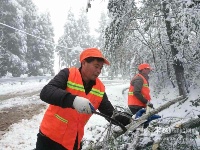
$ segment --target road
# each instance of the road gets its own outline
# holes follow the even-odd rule
[[[1,136],[6,133],[9,129],[9,126],[13,124],[13,123],[17,123],[23,119],[29,119],[33,116],[40,113],[40,112],[48,106],[46,105],[48,104],[40,102],[42,103],[29,103],[21,105],[14,105],[11,107],[7,107],[0,109],[0,138],[1,140]],[[32,100],[39,99],[39,94],[40,90],[36,90],[38,91],[34,91],[27,93],[10,94],[6,95],[0,95],[0,100],[4,100],[4,101],[8,99],[11,100],[19,99],[28,100],[30,101],[32,98]]]

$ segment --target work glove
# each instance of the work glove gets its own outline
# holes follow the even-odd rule
[[[113,115],[113,119],[117,120],[119,122],[125,126],[131,123],[131,119],[132,115],[126,112],[123,112],[119,113],[114,116]]]
[[[76,96],[73,103],[73,106],[75,109],[76,110],[80,113],[91,114],[95,111],[94,107],[90,102],[89,100],[83,97],[77,96]]]
[[[162,117],[160,116],[155,114],[151,116],[150,116],[144,124],[144,128],[147,128],[149,124],[151,121]],[[145,114],[146,110],[146,109],[143,108],[141,109],[136,113],[135,118],[136,119],[142,116],[144,112]]]
[[[153,108],[153,104],[152,103],[148,101],[148,102],[145,104],[151,108]]]
[[[153,114],[155,115],[153,115],[149,117],[147,122],[149,123],[150,122],[153,120],[161,118],[161,116],[159,115]]]
[[[148,119],[144,124],[144,128],[147,128],[148,127],[150,122],[153,120],[155,120],[161,118],[161,116],[159,115],[153,114],[155,115],[150,116]]]
[[[137,112],[135,115],[135,119],[136,119],[142,116],[144,112],[145,114],[146,110],[146,109],[143,108],[138,111]]]

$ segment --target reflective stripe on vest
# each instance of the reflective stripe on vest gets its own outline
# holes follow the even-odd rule
[[[65,123],[69,123],[67,122],[69,121],[63,118],[57,114],[55,114],[55,117],[59,119],[61,121]]]
[[[81,91],[81,92],[85,92],[84,86],[79,84],[73,83],[72,81],[68,81],[67,84],[68,87],[74,90]],[[100,90],[93,88],[92,88],[90,92],[92,94],[96,96],[98,96],[102,98],[104,94],[105,93],[100,91]]]

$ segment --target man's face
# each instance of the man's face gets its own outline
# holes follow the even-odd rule
[[[91,80],[96,80],[96,79],[99,75],[100,74],[103,67],[104,62],[98,62],[97,60],[91,61],[93,62],[88,63],[84,60],[83,59],[82,65],[82,69],[81,71],[83,80],[86,82],[89,82]]]
[[[149,68],[146,68],[142,70],[143,73],[148,75],[151,71]]]

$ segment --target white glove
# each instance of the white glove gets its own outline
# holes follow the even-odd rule
[[[83,97],[76,96],[73,103],[73,106],[79,113],[92,114],[92,109],[94,108],[88,99],[87,99]]]

